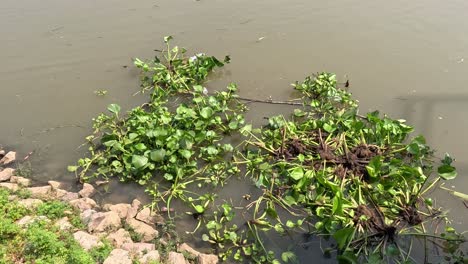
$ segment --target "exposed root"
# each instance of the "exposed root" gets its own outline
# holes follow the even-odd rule
[[[355,211],[354,222],[356,226],[360,226],[367,230],[373,230],[375,238],[384,238],[392,242],[395,238],[397,227],[394,225],[387,225],[385,222],[384,216],[380,209],[366,205],[359,205]]]
[[[422,221],[421,217],[417,209],[413,206],[406,206],[401,212],[400,210],[400,215],[406,222],[412,226],[419,225]]]

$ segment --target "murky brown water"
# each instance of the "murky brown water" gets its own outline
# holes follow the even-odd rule
[[[459,177],[448,185],[460,191],[468,191],[468,141],[464,138],[468,133],[466,117],[468,110],[468,2],[463,0],[442,1],[428,0],[402,1],[365,0],[317,1],[240,0],[236,1],[208,0],[195,1],[183,0],[136,1],[4,0],[0,6],[0,143],[25,154],[35,149],[33,157],[34,176],[36,180],[57,179],[72,182],[74,177],[66,172],[66,165],[73,163],[83,152],[76,149],[90,131],[91,118],[104,111],[108,103],[116,102],[126,108],[142,103],[145,98],[129,96],[138,90],[137,71],[131,67],[131,57],[150,58],[153,54],[152,50],[161,47],[162,36],[172,34],[177,42],[194,52],[205,52],[219,56],[230,54],[233,60],[227,67],[224,77],[209,85],[224,85],[232,81],[238,82],[242,96],[263,99],[286,99],[291,95],[289,84],[313,72],[324,71],[336,72],[341,80],[350,79],[352,93],[361,101],[362,111],[378,109],[394,117],[406,119],[426,136],[431,145],[456,157]],[[449,209],[455,225],[460,231],[468,230],[467,209],[460,200],[444,192],[436,192],[436,203]],[[140,195],[138,188],[126,186],[125,190],[118,188],[106,199],[121,200]],[[251,105],[255,113],[273,112],[272,105]],[[109,90],[105,97],[95,96],[94,90]]]

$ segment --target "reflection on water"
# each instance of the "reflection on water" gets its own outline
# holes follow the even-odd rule
[[[219,56],[230,54],[233,60],[221,77],[209,83],[209,87],[223,87],[230,82],[238,82],[242,97],[285,100],[292,96],[289,84],[313,72],[322,71],[336,72],[341,80],[350,79],[352,92],[361,101],[362,111],[378,109],[396,118],[407,119],[437,149],[450,152],[456,159],[460,177],[450,183],[457,190],[466,192],[468,181],[464,176],[468,171],[468,144],[464,137],[468,131],[468,124],[465,120],[468,76],[468,18],[466,14],[468,2],[459,0],[451,1],[349,1],[249,0],[231,1],[208,0],[154,1],[63,1],[57,0],[25,1],[3,0],[0,9],[0,33],[2,37],[0,74],[1,144],[20,151],[24,155],[35,149],[32,159],[35,170],[34,178],[39,181],[55,179],[74,183],[74,176],[66,172],[66,166],[81,156],[85,149],[76,149],[90,131],[91,118],[105,110],[108,103],[117,102],[125,109],[143,102],[143,96],[131,96],[138,88],[138,72],[130,66],[132,57],[151,58],[155,49],[160,48],[163,35],[173,34],[177,42],[194,52],[205,52]],[[436,203],[449,209],[458,230],[467,230],[468,224],[464,219],[466,209],[461,201],[445,192],[437,192]],[[108,200],[122,201],[141,196],[141,190],[133,186],[120,187],[112,185],[112,194],[102,197]],[[263,120],[257,113],[289,112],[290,107],[252,104],[250,118],[259,123]],[[96,90],[108,90],[107,96],[96,96]]]

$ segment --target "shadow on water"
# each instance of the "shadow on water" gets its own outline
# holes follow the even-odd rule
[[[425,131],[425,136],[429,138],[435,137],[434,132],[440,124],[437,124],[433,117],[437,116],[438,119],[442,120],[443,116],[439,116],[436,112],[441,106],[448,105],[457,106],[460,108],[468,106],[468,94],[430,94],[426,95],[411,95],[404,98],[396,98],[402,101],[403,106],[402,109],[402,115],[412,121],[412,125],[421,131]],[[463,111],[461,108],[459,112]],[[446,127],[448,130],[450,127]]]

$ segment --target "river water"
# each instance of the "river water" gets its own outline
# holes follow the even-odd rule
[[[359,1],[240,0],[234,1],[210,0],[141,0],[137,1],[3,0],[0,9],[0,144],[9,149],[17,149],[21,157],[34,150],[30,159],[34,169],[33,178],[38,182],[54,179],[74,183],[74,176],[66,171],[66,166],[73,163],[83,155],[83,149],[77,149],[91,130],[91,119],[106,108],[109,103],[119,103],[125,110],[145,101],[144,97],[132,96],[138,89],[138,71],[131,66],[132,57],[151,58],[155,49],[162,48],[162,36],[173,35],[177,43],[194,52],[204,52],[218,56],[231,55],[232,63],[227,66],[223,75],[208,85],[222,87],[231,82],[238,83],[242,97],[283,100],[291,97],[290,83],[314,72],[325,71],[335,72],[340,80],[350,79],[350,89],[361,104],[361,112],[378,109],[392,117],[405,119],[427,138],[428,142],[439,151],[438,156],[448,151],[456,158],[459,177],[445,186],[465,193],[468,189],[468,141],[464,139],[468,132],[468,87],[468,2],[460,0],[444,1],[426,0],[402,1],[365,0]],[[434,193],[436,204],[447,208],[454,225],[459,231],[468,230],[467,209],[462,201],[443,191]],[[112,201],[122,201],[141,196],[141,190],[131,185],[112,185],[112,193],[103,198]],[[290,110],[290,108],[256,104],[250,106],[252,112],[265,114]],[[98,96],[94,93],[99,90],[108,90],[107,96]],[[262,116],[249,116],[260,121]],[[235,194],[237,190],[227,190]]]

